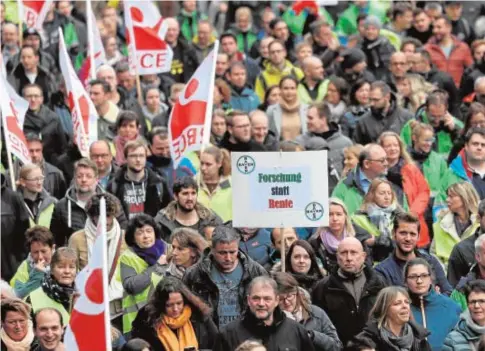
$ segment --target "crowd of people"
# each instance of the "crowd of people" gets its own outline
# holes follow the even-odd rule
[[[89,145],[89,157],[82,157],[74,141],[72,121],[64,79],[59,68],[59,27],[64,31],[69,56],[78,71],[87,57],[86,3],[78,1],[54,1],[40,30],[19,25],[15,0],[0,2],[1,51],[9,85],[30,104],[22,126],[32,163],[8,162],[5,146],[1,155],[1,349],[9,351],[64,351],[63,335],[77,297],[76,276],[90,261],[100,215],[100,203],[105,199],[111,340],[114,350],[217,351],[308,351],[438,351],[485,350],[485,5],[452,1],[352,1],[323,5],[316,1],[156,1],[167,27],[165,40],[174,52],[169,73],[134,76],[129,68],[122,0],[92,2],[107,58],[86,87],[97,113],[98,140]],[[328,179],[320,179],[329,188],[328,225],[317,228],[276,228],[234,227],[232,193],[231,152],[303,151],[327,150]],[[216,58],[210,145],[197,152],[189,152],[175,168],[171,155],[168,122],[173,108],[191,76],[214,47],[216,39],[221,43]]]

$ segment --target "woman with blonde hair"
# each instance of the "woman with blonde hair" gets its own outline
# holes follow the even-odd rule
[[[36,225],[40,225],[49,228],[54,210],[57,200],[44,189],[43,184],[45,177],[41,167],[35,164],[31,163],[21,166],[19,174],[19,178],[17,182],[18,190],[21,194],[26,209],[29,216],[30,228]]]
[[[431,351],[431,348],[426,339],[430,332],[413,321],[411,317],[410,298],[406,290],[402,287],[394,286],[383,288],[379,293],[374,306],[370,314],[370,319],[367,325],[364,329],[358,336],[368,338],[377,344],[376,350],[384,351],[396,350],[419,351]]]
[[[34,338],[33,325],[31,319],[31,306],[21,300],[16,298],[4,299],[1,302],[1,327],[0,332],[1,350],[10,351],[29,351]]]
[[[396,85],[399,95],[401,99],[401,105],[408,110],[414,114],[425,102],[428,94],[437,89],[435,86],[428,82],[421,76],[417,74],[408,74],[401,79],[397,81]]]
[[[347,237],[351,237],[355,236],[355,230],[350,217],[346,206],[344,202],[337,198],[329,198],[329,226],[318,228],[308,241],[318,257],[321,261],[324,269],[328,272],[332,272],[338,269],[336,254],[337,248],[340,242]]]
[[[439,216],[439,220],[433,225],[434,237],[431,247],[431,251],[446,267],[452,250],[455,245],[474,234],[476,230],[481,226],[477,219],[478,205],[480,201],[478,194],[471,183],[465,182],[459,182],[448,187],[446,200],[447,208]]]
[[[364,147],[360,144],[354,144],[343,149],[344,157],[344,162],[343,160],[344,167],[342,171],[342,177],[346,177],[348,173],[352,170],[358,165],[360,153],[364,150]]]
[[[203,150],[200,156],[200,161],[201,181],[197,201],[213,211],[225,222],[232,220],[232,206],[227,205],[232,203],[231,159],[229,153],[226,149],[211,146]]]
[[[263,344],[258,341],[252,340],[247,340],[237,347],[235,351],[267,351],[267,350]]]
[[[425,218],[425,213],[428,207],[430,196],[430,188],[424,176],[407,151],[406,146],[399,135],[394,132],[388,131],[381,134],[378,140],[378,142],[386,152],[388,164],[388,168],[387,179],[391,182],[396,193],[399,204],[406,210],[418,216],[420,223],[420,234],[418,243],[418,247],[425,247],[429,245],[430,239],[428,227]]]
[[[383,260],[393,251],[392,234],[392,227],[394,218],[396,214],[403,211],[402,207],[398,203],[396,194],[391,183],[387,180],[378,178],[373,180],[366,195],[359,211],[352,215],[352,221],[354,225],[357,237],[367,245],[371,252],[370,256],[375,263]]]

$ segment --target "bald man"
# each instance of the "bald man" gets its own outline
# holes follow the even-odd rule
[[[265,146],[267,151],[279,151],[279,142],[276,136],[273,132],[269,130],[269,124],[268,117],[264,111],[259,110],[255,110],[250,113],[251,130],[251,134],[254,140],[259,143]]]
[[[170,77],[178,83],[186,83],[194,73],[199,64],[196,51],[192,44],[184,40],[179,40],[180,32],[180,26],[178,22],[175,18],[170,17],[165,19],[167,26],[167,31],[165,36],[165,40],[171,47],[174,53],[170,72]]]
[[[358,334],[366,324],[371,310],[375,302],[378,292],[385,287],[385,283],[374,271],[371,266],[365,265],[366,253],[360,241],[353,237],[347,237],[342,240],[338,246],[336,253],[336,257],[338,268],[328,276],[324,278],[317,284],[312,293],[312,300],[314,304],[324,309],[330,319],[336,328],[340,339],[344,345],[354,336]],[[332,254],[328,253],[330,259]]]
[[[322,102],[327,92],[328,80],[324,79],[324,68],[321,59],[315,56],[308,56],[303,61],[303,66],[304,78],[298,86],[297,92],[301,102],[308,104],[315,102]]]
[[[401,52],[396,52],[391,55],[389,66],[389,72],[384,81],[389,85],[393,92],[397,92],[397,85],[399,81],[403,79],[410,70],[410,65],[408,61],[405,53]]]

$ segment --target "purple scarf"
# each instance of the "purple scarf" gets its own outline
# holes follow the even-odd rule
[[[331,232],[327,230],[323,230],[320,234],[320,239],[321,237],[322,244],[326,250],[327,251],[332,254],[335,255],[337,251],[338,246],[343,239],[347,237],[347,235],[345,231],[343,232],[342,239],[339,239],[334,236]]]
[[[166,245],[161,239],[156,239],[154,245],[149,248],[141,248],[136,244],[132,247],[134,252],[141,258],[146,261],[149,266],[155,265],[160,257],[165,253],[166,249]]]

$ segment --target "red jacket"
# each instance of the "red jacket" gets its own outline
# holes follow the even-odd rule
[[[437,43],[436,39],[433,35],[425,46],[425,49],[429,52],[433,64],[440,70],[449,73],[452,77],[457,87],[459,87],[465,68],[473,64],[473,59],[471,51],[467,44],[452,36],[453,40],[453,44],[451,52],[447,59],[441,48]]]
[[[420,223],[420,235],[418,243],[418,247],[422,247],[427,246],[430,242],[429,232],[424,215],[428,206],[430,195],[430,188],[425,178],[417,166],[413,164],[406,164],[401,169],[401,173],[403,180],[403,190],[407,200],[409,211],[410,212],[418,216]]]

